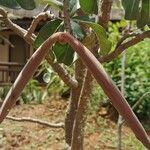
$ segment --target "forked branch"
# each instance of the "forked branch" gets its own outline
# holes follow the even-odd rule
[[[135,35],[135,37],[128,41],[123,43],[121,41],[121,44],[117,46],[115,50],[109,54],[100,58],[100,62],[102,63],[105,62],[109,62],[116,58],[123,52],[130,47],[133,46],[142,41],[146,38],[150,38],[150,31],[145,31],[145,32],[137,34],[133,34],[134,37]],[[123,40],[127,39],[125,38],[126,39],[121,39]]]
[[[88,68],[91,72],[97,81],[111,101],[112,103],[125,120],[129,125],[135,134],[138,139],[149,149],[150,149],[150,140],[148,136],[143,127],[135,115],[125,99],[120,92],[117,87],[110,78],[107,74],[103,67],[92,53],[80,42],[75,38],[69,34],[68,33],[58,32],[49,37],[37,50],[32,56],[27,63],[23,69],[20,73],[14,84],[7,95],[3,104],[0,110],[0,122],[2,122],[9,112],[12,107],[15,103],[18,97],[27,83],[33,75],[39,65],[46,55],[47,55],[48,51],[52,46],[55,42],[68,43],[78,54],[84,63]]]

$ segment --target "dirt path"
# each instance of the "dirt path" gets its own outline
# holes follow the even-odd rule
[[[64,133],[63,129],[56,129],[50,128],[36,124],[32,123],[24,122],[17,122],[6,120],[0,125],[0,150],[64,150],[65,146]],[[99,116],[98,115],[97,120],[98,124],[95,123],[94,115],[89,115],[88,120],[85,131],[86,131],[85,140],[85,150],[111,150],[115,149],[116,144],[116,126],[114,123]],[[54,123],[58,123],[64,121],[65,114],[67,106],[67,102],[63,100],[50,100],[41,104],[23,105],[17,106],[13,108],[9,115],[19,117],[31,117],[40,119]],[[142,146],[135,138],[130,130],[126,126],[124,129],[124,142],[123,140],[125,150],[145,150]]]

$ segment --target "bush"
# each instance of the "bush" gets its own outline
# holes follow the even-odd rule
[[[145,93],[149,91],[150,91],[150,77],[149,79],[150,71],[150,63],[149,65],[150,59],[150,49],[149,40],[146,40],[142,42],[133,47],[129,48],[127,52],[126,68],[125,73],[126,78],[125,83],[125,96],[130,105],[133,106],[138,99]],[[119,88],[120,88],[121,82],[121,57],[107,64],[105,64],[105,66],[107,69],[107,70]],[[139,106],[135,109],[136,114],[141,118],[149,117],[150,115],[150,96],[145,96]]]

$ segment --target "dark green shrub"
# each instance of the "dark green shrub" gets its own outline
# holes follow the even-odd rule
[[[150,40],[146,40],[142,42],[133,47],[132,47],[127,50],[127,54],[126,67],[125,74],[126,78],[125,83],[125,96],[130,105],[133,106],[138,99],[145,93],[149,91],[150,91],[150,45]],[[105,64],[105,66],[107,69],[112,78],[118,86],[119,88],[121,84],[121,57],[107,64]],[[142,101],[139,106],[135,109],[136,114],[141,118],[149,117],[150,115],[150,97],[149,95],[145,97],[144,97]]]

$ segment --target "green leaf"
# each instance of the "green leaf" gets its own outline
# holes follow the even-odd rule
[[[71,47],[67,44],[61,45],[63,44],[57,43],[56,43],[53,48],[53,50],[55,54],[56,58],[59,63],[64,63],[64,64],[69,66],[70,65],[72,64],[74,57],[74,50],[71,48],[73,47]]]
[[[55,0],[37,0],[38,2],[38,3],[46,5],[44,4],[48,4],[52,7],[61,11],[63,10],[63,3],[59,1]]]
[[[74,36],[78,39],[82,39],[84,36],[84,35],[81,28],[79,24],[73,21],[69,22],[71,23],[72,32]]]
[[[90,14],[94,14],[92,13],[97,14],[98,12],[98,7],[97,0],[79,0],[81,8],[84,12]]]
[[[101,25],[91,22],[86,21],[78,20],[79,21],[82,23],[86,24],[87,25],[92,28],[96,35],[98,39],[100,47],[100,54],[105,55],[109,53],[111,49],[112,44],[111,41],[108,40],[107,34],[105,30]]]
[[[140,0],[122,0],[122,4],[125,10],[125,19],[130,20],[136,20],[138,18],[139,14],[139,8]]]
[[[20,6],[24,9],[29,10],[33,10],[36,6],[34,0],[16,0]]]
[[[150,29],[150,18],[148,23],[149,24],[147,24]]]
[[[69,3],[70,14],[72,17],[79,8],[80,8],[79,4],[79,0],[70,0]]]
[[[138,18],[137,25],[140,29],[141,28],[143,27],[150,22],[150,0],[142,0],[142,6],[139,19]]]
[[[51,73],[45,73],[43,76],[43,80],[45,83],[49,83],[51,79]]]
[[[60,25],[62,21],[58,19],[54,20],[53,20],[47,23],[47,24],[42,27],[36,39],[35,38],[34,47],[37,48],[46,40],[54,33],[56,32]]]
[[[76,16],[71,19],[75,21],[78,20],[76,21],[80,20],[84,21],[95,22],[95,17],[85,16]]]
[[[21,8],[19,4],[18,4],[16,0],[0,0],[0,5],[13,9],[20,9]]]

